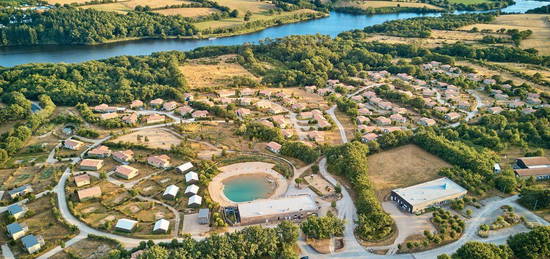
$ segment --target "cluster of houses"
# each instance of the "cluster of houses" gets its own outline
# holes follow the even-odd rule
[[[27,208],[25,206],[15,203],[7,207],[7,213],[16,220],[6,226],[6,230],[9,238],[15,241],[20,240],[25,250],[30,254],[36,253],[41,249],[44,244],[44,241],[42,237],[27,233],[30,232],[28,228],[25,224],[17,222],[17,220],[23,218],[26,212],[27,212]]]

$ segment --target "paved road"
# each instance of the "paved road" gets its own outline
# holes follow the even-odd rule
[[[344,127],[342,125],[337,118],[334,112],[335,108],[336,110],[336,104],[329,109],[325,112],[330,115],[332,119],[335,123],[339,131],[343,143],[347,143],[348,141],[348,139],[346,135]]]

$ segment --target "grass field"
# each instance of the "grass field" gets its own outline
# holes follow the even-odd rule
[[[202,30],[210,28],[212,29],[228,27],[236,26],[244,24],[243,16],[246,11],[241,13],[240,17],[232,18],[226,18],[221,20],[213,21],[207,21],[193,24],[199,29]],[[308,9],[301,9],[287,12],[278,13],[271,15],[265,12],[255,13],[254,12],[250,20],[250,21],[267,20],[278,19],[288,17],[294,15],[306,13],[315,13],[316,11]]]
[[[267,11],[276,7],[272,4],[268,2],[257,1],[253,0],[216,0],[220,5],[228,7],[232,9],[236,9],[241,13],[239,14],[243,15],[248,11],[252,12],[253,13],[257,13]]]
[[[133,132],[129,134],[118,137],[113,142],[117,143],[122,142],[127,142],[135,144],[141,144],[155,149],[157,148],[169,150],[172,145],[178,145],[182,140],[171,133],[165,130],[157,128],[153,129],[146,129]],[[140,141],[138,141],[138,136],[142,137]],[[147,137],[149,141],[145,141],[145,137]]]
[[[543,55],[550,55],[550,16],[542,14],[519,14],[515,15],[502,15],[497,17],[495,21],[489,24],[478,24],[470,25],[459,28],[461,30],[468,30],[476,26],[479,30],[486,29],[490,29],[495,31],[501,28],[509,29],[528,30],[528,29],[534,32],[529,38],[521,41],[520,48],[535,48]]]
[[[184,17],[195,17],[208,15],[212,13],[214,13],[218,10],[211,8],[172,8],[170,9],[165,9],[154,11],[155,12],[164,15],[180,15]]]
[[[231,81],[229,79],[234,76],[248,77],[255,80],[259,80],[247,70],[238,63],[230,63],[235,56],[236,55],[225,55],[214,58],[207,58],[191,60],[188,63],[181,67],[181,71],[184,75],[188,83],[191,88],[195,88],[216,87],[225,86]]]
[[[113,11],[121,13],[125,13],[129,11],[134,10],[136,6],[148,6],[152,8],[158,8],[167,6],[176,5],[186,4],[190,3],[189,1],[171,0],[158,0],[154,1],[146,0],[130,0],[126,1],[119,1],[115,3],[96,4],[83,6],[80,8],[91,8],[102,11]],[[57,3],[61,2],[66,3],[82,3],[89,2],[89,0],[49,0],[48,3]]]
[[[393,189],[412,185],[435,179],[439,177],[437,173],[442,168],[451,167],[451,165],[439,158],[425,151],[419,147],[411,144],[372,155],[368,157],[368,163],[369,177],[376,189],[377,196],[381,201]]]
[[[335,5],[338,7],[352,7],[365,8],[363,9],[370,8],[395,7],[399,6],[402,7],[406,7],[423,8],[439,10],[443,8],[441,8],[430,4],[423,3],[407,2],[381,1],[340,1]]]

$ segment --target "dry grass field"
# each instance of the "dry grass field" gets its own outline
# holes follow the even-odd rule
[[[151,129],[145,129],[133,132],[129,134],[118,137],[112,142],[118,143],[123,142],[127,142],[135,144],[142,144],[154,149],[158,148],[168,150],[170,149],[172,145],[177,145],[182,142],[178,137],[167,131],[163,129],[159,128],[155,128]],[[141,136],[141,140],[138,142],[138,136]],[[147,137],[149,141],[145,141],[145,137]]]
[[[534,32],[528,39],[521,41],[520,48],[535,48],[543,55],[550,55],[550,15],[538,14],[518,14],[516,15],[502,15],[496,18],[496,20],[490,24],[478,24],[470,25],[459,28],[461,30],[468,30],[476,26],[479,30],[486,29],[490,29],[495,31],[501,28],[524,30],[530,30]]]
[[[230,7],[228,8],[240,10],[239,11],[241,15],[244,15],[247,11],[251,11],[253,13],[257,13],[267,11],[270,9],[274,9],[275,7],[274,5],[269,2],[265,2],[252,0],[216,0],[220,5]]]
[[[381,201],[393,189],[412,185],[435,179],[439,177],[437,173],[442,168],[451,167],[451,165],[437,157],[425,151],[419,147],[411,144],[396,148],[369,156],[368,160],[369,176],[376,189],[377,196]]]
[[[536,73],[537,73],[541,74],[543,79],[548,80],[550,81],[550,68],[535,65],[520,63],[514,63],[494,62],[490,62],[497,65],[499,65],[504,66],[511,70],[520,71],[527,74],[532,76]]]
[[[72,254],[80,257],[81,258],[103,258],[108,257],[108,252],[115,248],[114,244],[106,241],[102,241],[89,239],[83,239],[65,249]]]
[[[474,33],[462,31],[432,30],[431,36],[428,38],[416,38],[402,37],[383,35],[374,35],[365,39],[368,41],[381,41],[387,43],[396,43],[413,44],[424,47],[430,48],[434,48],[440,46],[444,44],[452,44],[456,42],[460,41],[468,43],[476,43],[477,40],[481,40],[485,34],[483,33]]]
[[[190,87],[195,88],[216,87],[225,86],[231,81],[229,79],[234,76],[240,76],[252,78],[258,81],[258,79],[238,63],[229,63],[236,55],[226,55],[213,58],[205,58],[190,60],[188,63],[181,67],[181,71],[184,75]]]
[[[406,2],[384,1],[339,1],[335,6],[342,7],[357,7],[365,9],[368,8],[397,7],[397,6],[404,7],[410,7],[421,8],[434,9],[438,10],[442,8],[429,4],[424,3]]]
[[[180,15],[184,17],[196,17],[208,15],[212,13],[214,13],[218,10],[211,8],[172,8],[170,9],[165,9],[154,11],[155,12],[164,15]]]
[[[167,6],[176,5],[186,4],[190,3],[189,1],[173,0],[128,0],[126,1],[119,1],[115,3],[95,4],[82,6],[81,8],[91,8],[102,11],[112,11],[121,13],[125,13],[129,11],[134,10],[136,6],[148,6],[152,8],[158,8]],[[67,3],[82,3],[89,2],[89,0],[49,0],[48,3],[60,3],[58,2]]]

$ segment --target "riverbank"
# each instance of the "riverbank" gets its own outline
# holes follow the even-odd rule
[[[280,197],[285,193],[288,188],[288,183],[286,178],[274,170],[273,171],[274,164],[262,162],[247,162],[243,163],[239,163],[233,164],[219,168],[221,172],[212,179],[208,186],[208,190],[213,201],[218,202],[222,206],[230,206],[238,204],[230,200],[224,195],[224,183],[233,180],[238,177],[247,176],[254,176],[267,177],[272,180],[276,187],[266,195],[266,199]]]

